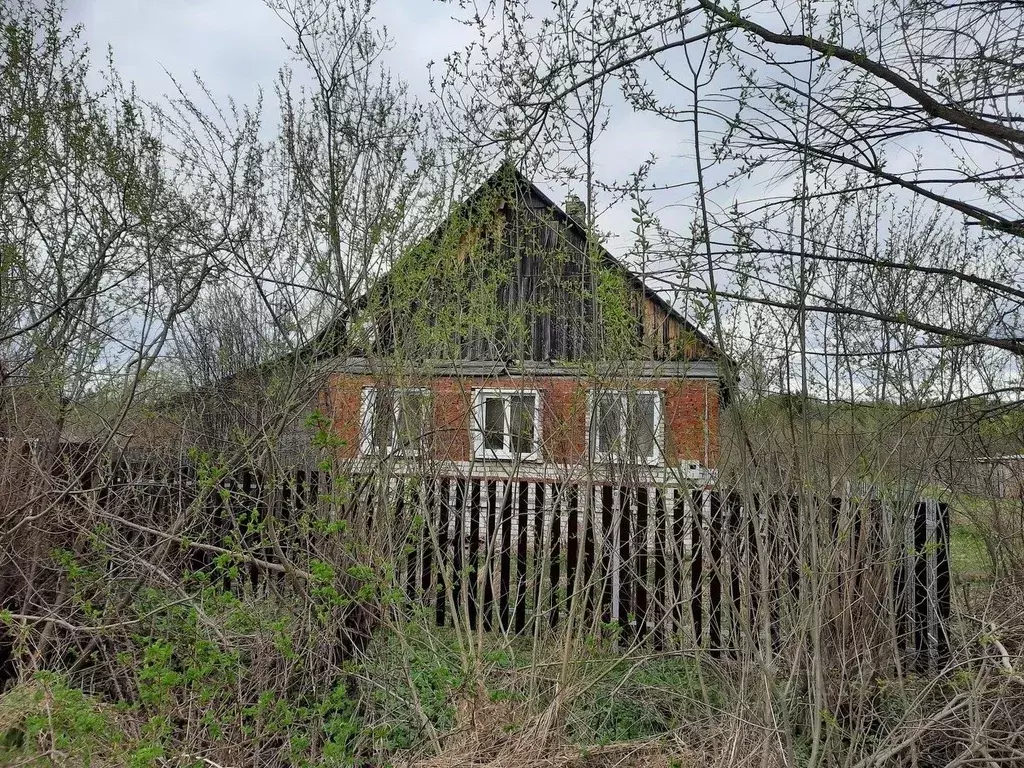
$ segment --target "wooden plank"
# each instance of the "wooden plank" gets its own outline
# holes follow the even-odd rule
[[[532,591],[533,599],[533,616],[536,621],[540,621],[543,611],[543,573],[545,506],[549,497],[544,482],[533,483],[534,493],[532,512],[534,527],[532,567],[531,574],[534,582]]]
[[[515,633],[522,633],[526,625],[527,595],[527,555],[530,487],[527,482],[518,482],[518,515],[516,567],[518,583],[515,608],[514,629]]]
[[[913,551],[914,564],[913,569],[914,576],[913,587],[913,623],[914,651],[919,667],[926,656],[928,645],[928,574],[927,543],[929,504],[923,501],[914,504],[914,528]]]
[[[580,489],[578,485],[572,485],[568,488],[567,511],[566,563],[565,572],[565,604],[569,612],[574,611],[575,587],[578,560],[580,554],[579,543],[579,531],[583,522],[582,517],[585,512],[585,504],[581,512],[580,497]]]
[[[634,588],[632,552],[632,517],[633,509],[631,489],[626,487],[616,488],[613,497],[617,503],[616,508],[618,520],[618,559],[615,573],[618,577],[617,605],[613,606],[612,616],[617,618],[624,640],[631,632],[631,622],[634,610],[633,595]]]
[[[504,633],[510,629],[509,600],[510,598],[511,570],[512,528],[513,483],[499,483],[499,501],[501,509],[500,535],[499,592],[498,604],[499,616],[499,626]]]
[[[709,597],[708,604],[708,616],[709,646],[713,657],[720,657],[722,649],[722,585],[723,565],[724,511],[720,496],[717,492],[705,491],[703,495],[704,508],[709,520],[709,534],[710,540],[708,550],[710,570],[708,588]]]
[[[648,549],[650,545],[649,528],[649,502],[650,496],[646,487],[638,487],[635,491],[636,506],[635,552],[634,591],[634,611],[636,619],[636,633],[641,638],[646,637],[648,632]]]
[[[760,509],[755,500],[754,506],[747,510],[746,519],[745,565],[746,569],[748,586],[748,611],[750,631],[754,639],[755,646],[760,648],[761,634],[761,619],[760,610],[763,585],[761,581],[761,569],[759,540],[761,527],[759,515]]]
[[[673,561],[673,589],[672,618],[674,635],[681,636],[684,626],[693,626],[689,619],[684,619],[684,596],[688,594],[686,583],[688,568],[687,554],[692,554],[692,538],[689,531],[687,508],[687,494],[679,489],[673,489],[674,497],[672,523]]]
[[[483,547],[484,554],[482,620],[484,630],[489,632],[492,628],[494,605],[493,575],[496,562],[495,551],[495,532],[497,524],[497,481],[487,481],[486,486],[485,512],[486,528],[486,540]]]
[[[470,500],[466,513],[469,518],[469,538],[466,586],[468,602],[468,622],[471,629],[476,629],[478,608],[481,597],[479,573],[480,524],[481,506],[481,480],[472,480]]]
[[[549,539],[549,585],[550,605],[549,626],[554,627],[558,620],[560,599],[559,595],[561,544],[561,520],[564,488],[559,485],[551,485],[551,517]]]
[[[704,518],[702,491],[693,491],[692,500],[693,509],[692,518],[690,576],[690,604],[691,624],[696,645],[703,645],[703,602],[704,538],[703,534]]]
[[[766,545],[769,561],[769,584],[767,592],[769,632],[772,645],[772,653],[778,655],[781,651],[781,609],[783,598],[782,580],[786,577],[788,562],[788,549],[786,518],[782,510],[782,503],[778,493],[767,497],[763,503],[768,516],[763,529],[766,535]]]
[[[595,580],[595,569],[597,560],[595,524],[598,518],[601,501],[601,492],[599,486],[595,486],[587,492],[583,503],[585,523],[584,536],[584,556],[582,580],[584,590],[586,614],[593,614],[597,605],[596,593],[599,587]]]
[[[613,525],[614,520],[613,491],[612,487],[604,484],[601,488],[600,512],[601,516],[600,534],[601,568],[600,574],[601,582],[601,599],[600,606],[601,620],[603,624],[609,624],[612,620],[613,579],[612,566],[614,560],[613,553],[615,539]]]
[[[667,559],[667,529],[668,519],[665,492],[659,487],[654,492],[653,580],[651,594],[653,604],[649,613],[650,619],[653,623],[653,641],[655,650],[663,650],[666,644],[669,621],[668,609],[671,593],[668,576]]]
[[[260,492],[258,480],[255,473],[249,469],[244,469],[243,474],[243,481],[244,507],[240,516],[240,542],[243,550],[258,556],[255,545],[256,535],[253,531],[254,524],[258,523],[259,513],[259,500]],[[251,588],[255,589],[258,583],[259,575],[257,566],[253,563],[249,563],[247,567],[248,582]]]
[[[407,531],[405,546],[407,563],[406,568],[406,592],[409,599],[414,601],[417,597],[418,558],[422,536],[422,525],[418,522],[419,514],[418,496],[413,490],[407,502],[406,495],[409,491],[405,482],[400,482],[398,488],[398,502],[401,506],[396,516],[400,526],[404,526]]]
[[[800,504],[801,498],[796,495],[790,495],[786,507],[786,527],[787,533],[784,542],[787,554],[786,563],[787,582],[789,591],[789,599],[793,606],[799,601],[802,577],[800,569],[803,550],[803,528]]]
[[[420,572],[421,576],[420,589],[424,600],[428,601],[431,595],[431,589],[433,582],[433,573],[435,561],[434,538],[437,534],[438,519],[437,488],[434,480],[420,481],[420,492],[423,503],[422,513],[423,519],[421,543],[422,552]]]
[[[910,604],[909,594],[912,577],[909,570],[913,561],[912,550],[912,532],[908,530],[914,517],[911,509],[910,522],[905,518],[890,521],[893,540],[893,598],[897,647],[906,652],[910,642],[912,625],[910,613]],[[885,509],[888,518],[889,507]]]
[[[451,479],[446,478],[439,480],[438,500],[437,537],[438,545],[436,555],[436,560],[438,577],[435,593],[435,624],[440,627],[446,626],[447,593],[448,585],[451,578],[451,555],[449,551],[449,527],[451,518],[452,504],[451,494],[453,490]]]
[[[463,478],[457,478],[454,483],[454,500],[452,508],[453,521],[452,528],[452,603],[460,618],[468,624],[469,614],[469,594],[471,589],[464,586],[464,574],[466,543],[466,512],[468,493],[467,481]],[[453,621],[457,619],[454,615]]]
[[[950,518],[949,505],[943,502],[937,504],[937,522],[935,536],[935,581],[934,586],[937,616],[935,657],[938,664],[944,664],[948,661],[950,653],[949,627],[951,620],[950,591],[950,561],[949,557],[950,539]]]
[[[745,529],[742,506],[738,497],[730,492],[725,499],[725,528],[727,532],[727,553],[730,590],[729,626],[730,630],[730,646],[738,653],[742,641],[741,622],[743,617],[742,594],[742,576],[749,576],[744,566],[742,535]]]

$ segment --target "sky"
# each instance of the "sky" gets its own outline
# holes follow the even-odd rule
[[[68,20],[83,25],[84,37],[95,55],[103,56],[108,44],[113,48],[115,64],[126,80],[134,81],[143,97],[155,98],[172,90],[167,72],[184,79],[191,71],[199,71],[217,95],[230,95],[242,102],[253,100],[260,86],[268,90],[287,55],[282,39],[286,31],[277,17],[261,0],[68,0]],[[452,17],[452,6],[428,0],[389,0],[378,5],[377,16],[389,29],[396,45],[388,60],[417,94],[427,95],[427,64],[432,60],[438,60],[468,39],[465,27]]]
[[[169,75],[189,86],[192,71],[200,74],[217,99],[230,96],[240,103],[253,103],[261,89],[269,100],[278,70],[288,59],[283,38],[288,31],[262,0],[67,0],[67,22],[82,25],[83,37],[97,66],[103,65],[108,45],[112,48],[115,66],[126,82],[133,82],[142,98],[157,101],[175,89]],[[408,84],[412,93],[425,101],[433,98],[429,85],[429,65],[476,39],[475,33],[458,19],[459,5],[438,0],[379,0],[374,13],[387,28],[394,46],[385,59],[389,67]],[[651,153],[669,157],[677,151],[678,138],[663,121],[622,110],[601,141],[605,149],[596,159],[599,176],[620,181]],[[603,214],[598,226],[612,234],[610,248],[621,253],[629,244],[633,227],[628,206],[617,206]],[[582,193],[539,177],[535,181],[553,200],[563,201],[569,192]],[[658,202],[669,206],[673,199]]]
[[[270,98],[278,70],[289,58],[284,44],[285,26],[261,0],[67,0],[67,21],[82,24],[84,38],[97,65],[102,66],[108,45],[112,47],[115,66],[124,80],[133,82],[143,98],[156,101],[174,90],[170,74],[187,84],[193,71],[201,75],[217,100],[230,96],[240,103],[252,103],[261,89]],[[457,3],[434,0],[378,0],[375,13],[388,30],[394,43],[385,60],[390,69],[408,84],[412,94],[426,101],[434,98],[429,89],[429,65],[476,40],[476,32],[454,16],[462,12]],[[600,179],[621,181],[652,153],[659,157],[653,181],[688,184],[694,180],[692,141],[687,130],[657,117],[633,112],[615,95],[614,118],[599,142],[596,170]],[[726,209],[734,199],[756,200],[765,194],[789,196],[796,179],[777,174],[777,169],[765,171],[767,178],[745,180],[709,198],[711,208]],[[667,227],[684,234],[694,213],[695,194],[691,185],[656,195],[654,202]],[[620,204],[603,213],[597,226],[612,236],[607,245],[613,253],[622,257],[632,240],[633,225],[628,204]],[[555,201],[562,201],[568,192],[583,193],[539,177],[537,183]],[[907,147],[890,158],[890,163],[907,164],[916,161],[915,147]],[[685,62],[673,51],[663,59],[678,72],[684,72]],[[275,110],[268,102],[268,115]]]

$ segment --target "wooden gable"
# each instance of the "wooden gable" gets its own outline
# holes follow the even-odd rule
[[[559,361],[568,362],[592,359],[713,360],[719,357],[716,349],[698,330],[599,245],[588,242],[585,228],[510,167],[504,166],[433,235],[402,258],[369,296],[362,318],[350,330],[364,336],[364,349],[383,354],[400,351],[412,359]]]

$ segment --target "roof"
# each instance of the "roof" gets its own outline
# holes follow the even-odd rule
[[[534,183],[509,163],[505,161],[476,190],[462,201],[457,210],[470,208],[492,190],[511,180],[526,199],[532,198],[560,224],[573,233],[578,242],[587,243],[590,238],[585,225],[557,204]],[[621,261],[615,257],[602,244],[597,244],[597,251],[604,263],[624,277],[631,287],[689,334],[711,354],[698,358],[735,368],[735,363],[720,350],[717,345],[681,312]],[[324,329],[310,345],[317,359],[330,358],[341,351],[344,334],[343,325],[338,338],[338,344],[324,343],[331,333],[338,333],[338,323],[345,323],[346,313]],[[385,290],[392,272],[386,272],[378,279],[373,287],[357,299],[352,311],[365,307],[374,291]],[[426,243],[442,236],[451,219],[450,215],[422,242]]]
[[[598,244],[601,256],[609,265],[621,271],[631,283],[642,291],[644,295],[677,321],[681,323],[705,345],[721,353],[716,344],[682,313],[620,260],[615,257],[602,245]],[[585,226],[556,203],[534,183],[509,163],[504,163],[485,183],[482,188],[499,180],[502,173],[512,173],[518,183],[525,186],[532,194],[544,202],[561,222],[574,229],[581,237],[586,238],[588,234]]]

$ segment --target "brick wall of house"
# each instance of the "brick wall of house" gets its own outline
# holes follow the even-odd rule
[[[562,464],[580,462],[586,456],[586,429],[587,383],[571,377],[553,376],[549,377],[433,377],[428,380],[403,379],[401,386],[430,388],[433,393],[433,422],[432,451],[437,458],[460,461],[467,461],[471,456],[470,417],[474,390],[481,388],[512,389],[534,389],[540,391],[542,415],[542,437],[545,461]],[[643,389],[658,389],[664,392],[664,419],[667,459],[670,465],[693,460],[712,468],[717,465],[718,453],[720,401],[716,382],[704,379],[647,379],[642,384]],[[373,376],[340,374],[331,375],[326,404],[336,432],[343,442],[342,458],[352,458],[358,454],[360,442],[360,407],[363,388],[374,384]]]

